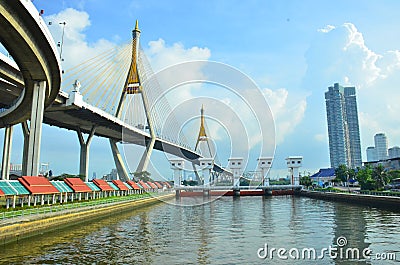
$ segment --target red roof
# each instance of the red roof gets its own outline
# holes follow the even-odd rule
[[[105,180],[101,179],[93,179],[92,182],[96,184],[102,191],[114,191],[114,190]]]
[[[0,189],[0,196],[4,196],[5,195],[3,191]]]
[[[172,188],[172,187],[169,182],[163,182],[167,187],[168,188]]]
[[[140,190],[141,189],[137,184],[137,183],[131,180],[128,180],[127,183],[135,190]]]
[[[145,190],[150,189],[151,189],[151,187],[143,181],[140,181],[138,182]]]
[[[129,190],[128,187],[127,188],[121,180],[112,180],[112,183],[116,185],[120,190]]]
[[[160,189],[164,188],[163,187],[163,185],[158,182],[154,182],[155,185]]]
[[[65,177],[64,182],[74,190],[74,192],[92,192],[91,188],[81,179],[79,178],[66,178]]]
[[[157,185],[156,185],[152,182],[148,181],[147,184],[150,185],[151,188],[154,189],[158,189]]]
[[[44,177],[30,176],[23,176],[19,178],[18,177],[19,182],[32,194],[50,194],[59,193],[59,191],[52,185],[48,179]]]

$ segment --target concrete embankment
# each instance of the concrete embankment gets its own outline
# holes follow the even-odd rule
[[[380,208],[382,208],[394,211],[400,211],[400,197],[388,196],[367,195],[363,194],[330,192],[312,191],[303,190],[295,193],[296,195],[301,196],[332,201],[336,201],[357,204],[365,205]]]
[[[0,227],[0,244],[5,244],[54,230],[101,218],[108,215],[121,213],[136,208],[158,203],[175,197],[174,193],[155,197],[151,197],[143,199],[131,201],[124,201],[112,204],[113,205],[103,205],[98,207],[94,207],[78,209],[74,212],[64,213],[66,212],[60,212],[49,216],[45,214],[27,217],[19,220],[16,220]]]

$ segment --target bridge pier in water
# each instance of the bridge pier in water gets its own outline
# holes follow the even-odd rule
[[[300,185],[299,173],[299,169],[302,165],[302,161],[303,157],[301,156],[288,156],[290,157],[286,158],[288,168],[291,174],[291,185]]]
[[[260,157],[258,160],[258,168],[261,169],[262,179],[262,186],[269,186],[269,179],[268,174],[271,167],[273,158],[271,157]]]
[[[177,188],[181,187],[182,173],[183,173],[184,163],[185,161],[182,159],[170,159],[169,161],[171,165],[171,169],[175,170],[174,171],[174,189],[175,187],[176,191],[176,196],[179,197],[180,195],[180,190],[178,189],[176,189]]]
[[[209,191],[210,184],[211,172],[213,168],[213,159],[211,158],[199,158],[200,166],[202,173],[203,181],[203,185],[205,189],[203,191],[203,195],[206,196],[210,196],[210,189]]]

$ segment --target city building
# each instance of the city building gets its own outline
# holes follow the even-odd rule
[[[346,165],[351,168],[361,167],[362,163],[360,138],[357,105],[355,87],[346,87],[340,86],[337,82],[333,86],[329,87],[325,95],[328,128],[330,157],[331,167],[336,168],[342,164]]]
[[[371,162],[379,160],[377,159],[376,150],[374,146],[369,146],[369,148],[368,146],[366,150],[367,158],[367,162]]]
[[[383,133],[376,133],[374,137],[375,147],[377,158],[378,161],[382,161],[388,159],[388,144],[386,135]]]
[[[400,157],[400,148],[399,146],[395,146],[393,147],[388,149],[388,151],[389,159],[398,158]]]

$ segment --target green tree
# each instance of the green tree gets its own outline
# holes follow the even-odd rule
[[[339,167],[335,169],[335,175],[339,180],[343,182],[347,182],[349,178],[349,169],[346,165],[342,164],[343,165],[339,165]]]
[[[390,182],[394,179],[400,178],[400,170],[391,170],[387,172],[388,176],[389,176]]]
[[[389,183],[390,179],[389,176],[385,170],[384,166],[383,165],[379,165],[375,167],[372,173],[372,178],[375,182],[375,187],[378,191],[379,190],[383,189],[384,186]]]
[[[147,171],[140,171],[142,172],[137,172],[133,173],[135,180],[148,181],[153,181],[150,176],[152,176],[150,175],[152,174]]]
[[[300,185],[302,185],[308,187],[312,185],[312,181],[310,177],[311,176],[304,176],[300,178]]]
[[[365,168],[359,169],[358,173],[357,171],[356,179],[359,183],[361,188],[361,190],[374,190],[375,188],[375,182],[372,178],[373,170],[371,167],[372,166],[367,165]]]

